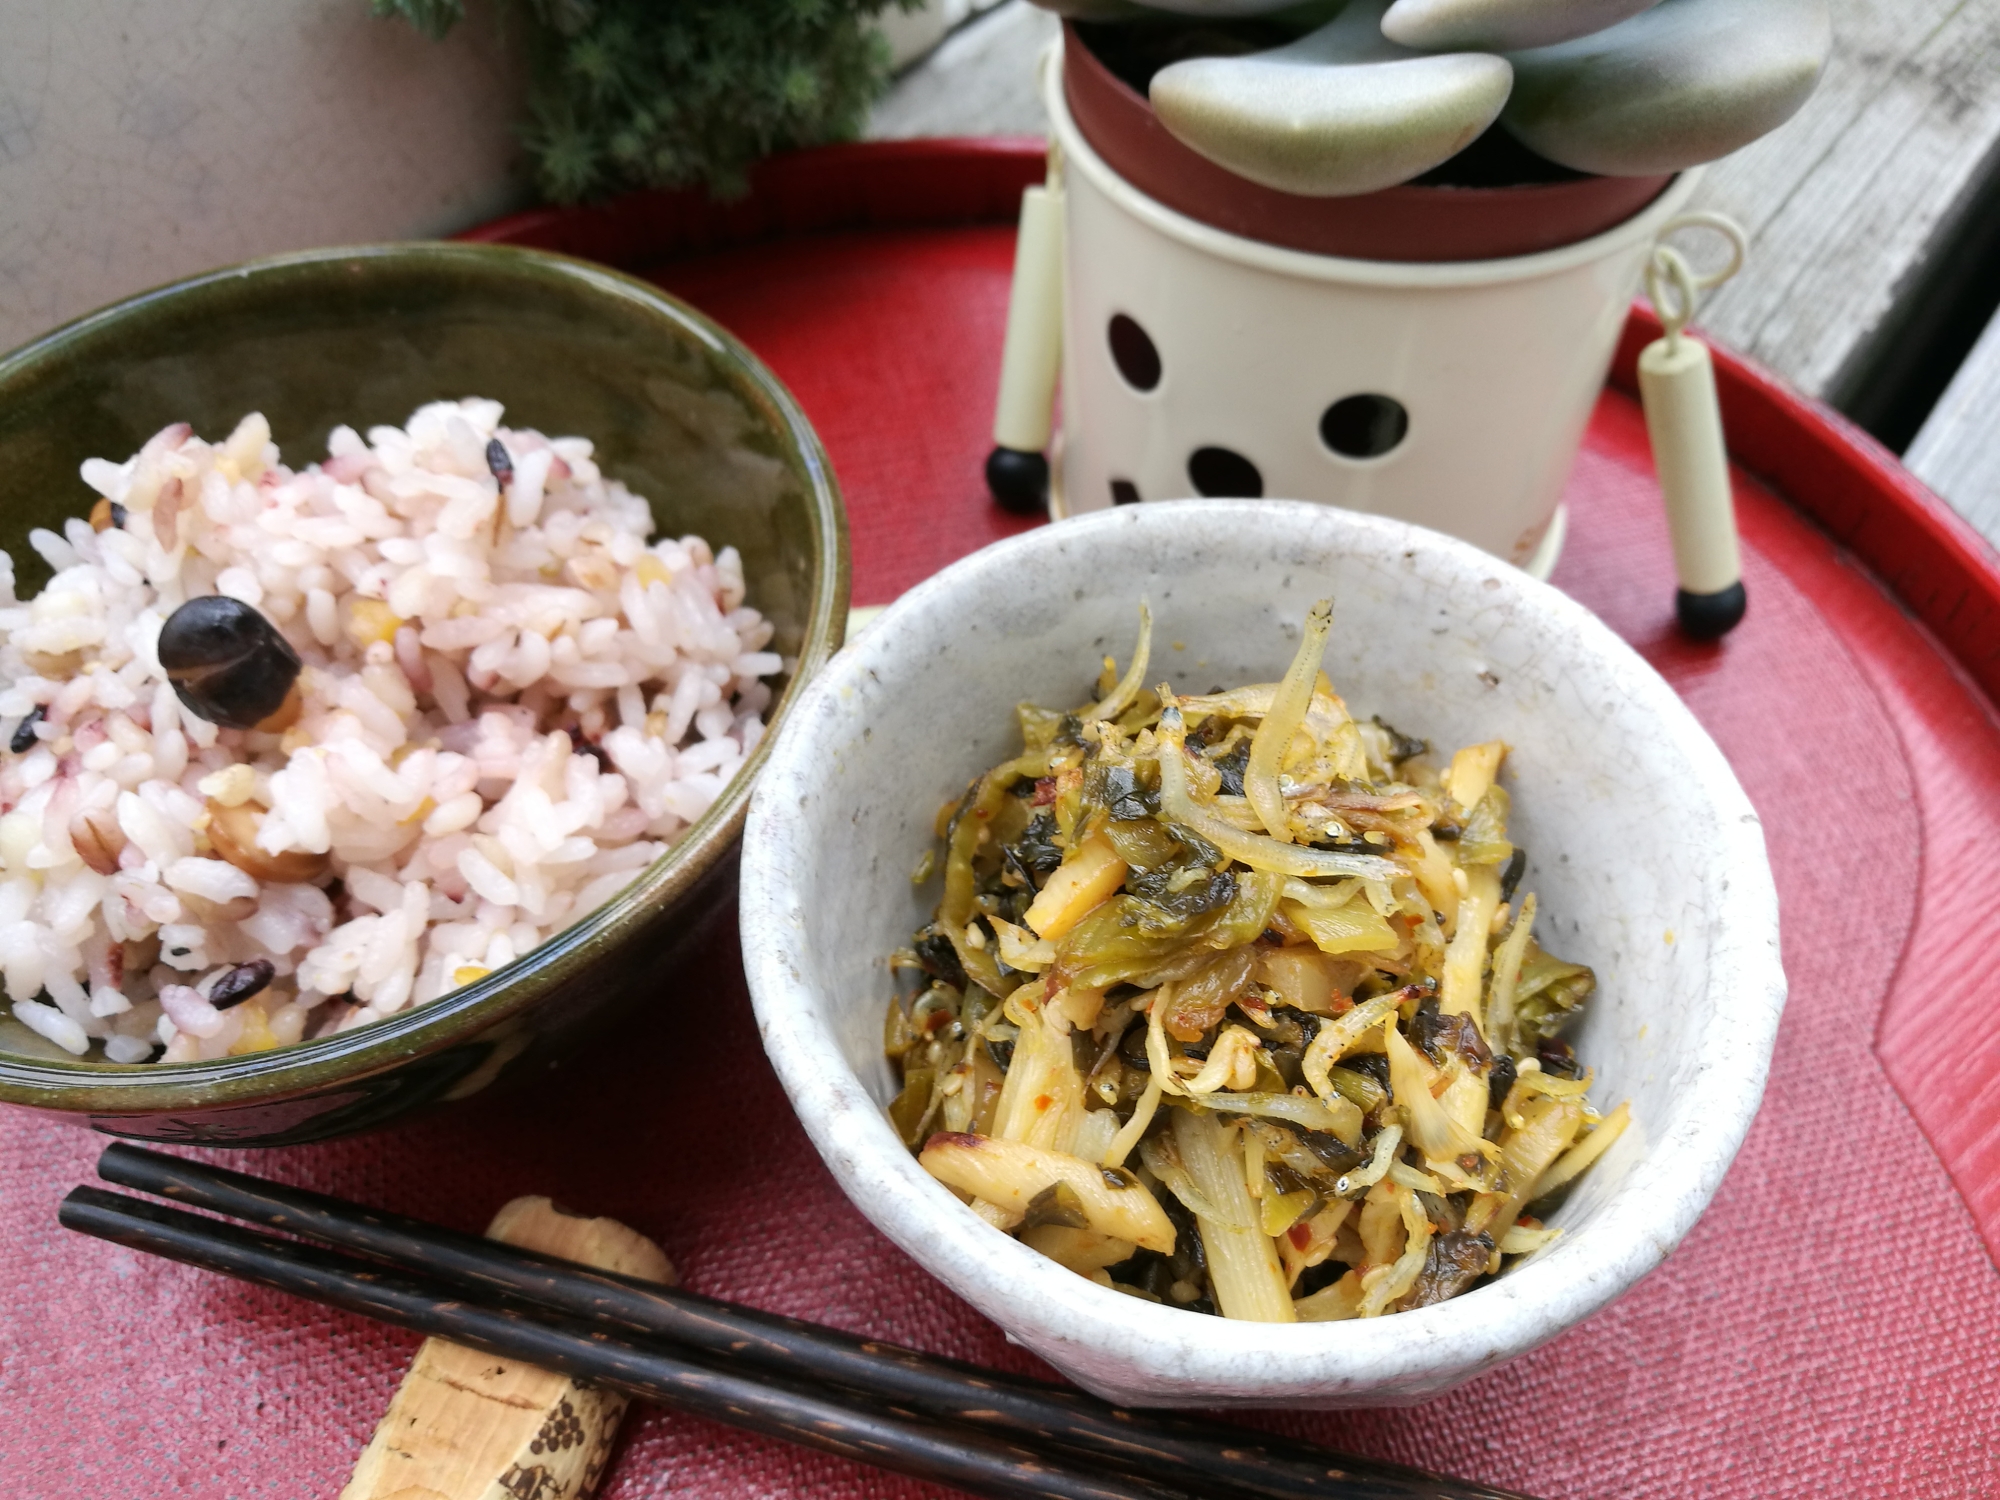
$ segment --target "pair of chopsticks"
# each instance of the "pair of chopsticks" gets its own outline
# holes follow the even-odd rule
[[[103,1180],[255,1225],[255,1229],[89,1186],[75,1188],[60,1205],[60,1222],[70,1229],[508,1358],[602,1384],[663,1406],[980,1495],[1088,1500],[1521,1500],[1505,1492],[1194,1418],[1121,1410],[1080,1393],[602,1271],[334,1198],[116,1143],[100,1157]]]

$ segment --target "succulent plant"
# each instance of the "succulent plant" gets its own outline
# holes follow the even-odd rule
[[[1675,172],[1729,154],[1788,120],[1814,90],[1832,42],[1826,0],[1349,0],[1339,7],[1272,0],[1035,0],[1074,19],[1135,25],[1258,18],[1300,21],[1297,39],[1261,50],[1185,58],[1162,67],[1150,80],[1150,99],[1164,126],[1190,148],[1246,178],[1279,190],[1318,197],[1359,194],[1409,181],[1447,162],[1497,122],[1520,143],[1563,168],[1613,177]]]

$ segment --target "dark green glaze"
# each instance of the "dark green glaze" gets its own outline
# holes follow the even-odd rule
[[[774,708],[774,721],[840,642],[849,602],[846,518],[825,453],[788,391],[729,334],[650,285],[588,263],[515,247],[400,243],[254,261],[142,295],[84,318],[0,360],[0,544],[15,557],[23,597],[40,587],[48,571],[26,543],[28,530],[87,512],[93,497],[77,476],[85,457],[126,458],[168,422],[185,421],[217,441],[249,410],[263,411],[290,465],[323,457],[330,427],[399,423],[426,401],[479,394],[505,402],[509,423],[594,438],[603,470],[649,498],[663,533],[695,533],[742,552],[749,601],[777,625],[775,648],[799,664]],[[378,1125],[421,1104],[465,1096],[570,1049],[636,998],[659,991],[681,953],[731,900],[750,777],[766,758],[762,746],[712,810],[620,898],[512,965],[441,1000],[333,1038],[219,1062],[129,1067],[66,1059],[10,1018],[0,1022],[0,1098],[137,1138],[257,1145],[320,1139]]]

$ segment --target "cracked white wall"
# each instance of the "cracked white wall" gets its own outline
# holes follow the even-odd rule
[[[474,6],[475,20],[438,45],[401,24],[373,19],[361,0],[0,0],[0,349],[8,348],[106,302],[216,265],[289,249],[451,232],[508,209],[523,197],[513,125],[522,99],[522,71],[505,56],[488,7]]]

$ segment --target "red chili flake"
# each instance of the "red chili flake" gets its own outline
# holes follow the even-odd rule
[[[1336,1016],[1341,1015],[1354,1008],[1355,1002],[1348,996],[1336,994],[1331,998],[1332,1014]]]
[[[1032,805],[1038,807],[1052,805],[1057,797],[1057,779],[1052,776],[1036,780]]]
[[[1312,1236],[1309,1226],[1304,1221],[1293,1225],[1287,1232],[1287,1236],[1295,1249],[1303,1251],[1309,1246]]]
[[[1053,1097],[1042,1093],[1035,1098],[1034,1105],[1037,1111],[1045,1111],[1053,1105]]]

